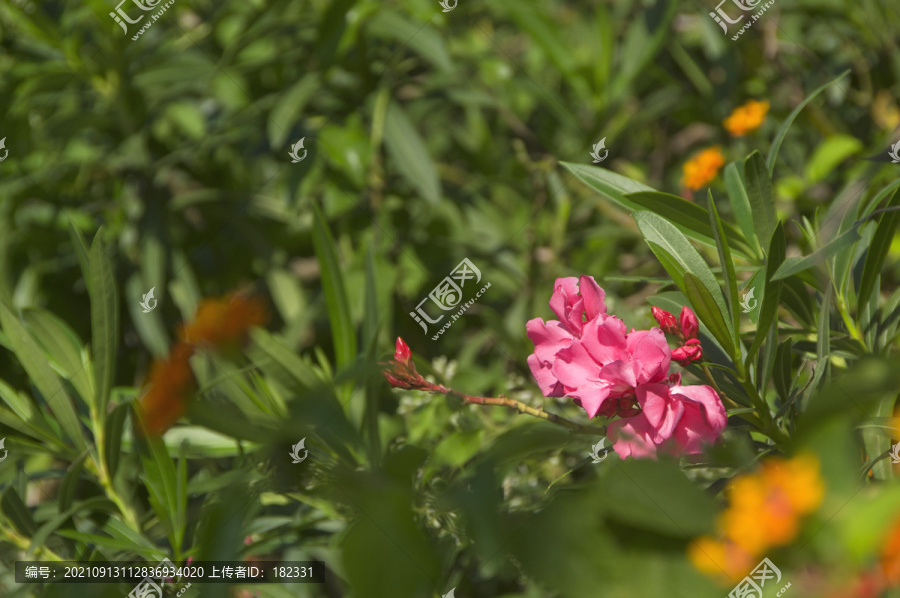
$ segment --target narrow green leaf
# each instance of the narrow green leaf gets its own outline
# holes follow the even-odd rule
[[[777,325],[775,318],[780,301],[782,282],[773,280],[773,275],[785,259],[786,242],[783,225],[779,222],[772,237],[769,247],[765,276],[765,283],[756,334],[753,343],[748,351],[748,360],[755,358],[757,352],[768,334],[770,326]]]
[[[566,162],[559,163],[572,173],[575,177],[594,190],[607,200],[631,212],[639,210],[640,206],[628,199],[627,194],[644,191],[649,192],[655,192],[654,189],[627,177],[597,166]]]
[[[739,330],[739,314],[738,309],[739,305],[737,283],[737,279],[729,245],[722,226],[711,190],[708,193],[709,214],[710,222],[719,256],[725,287],[725,293],[731,317],[732,328],[734,332],[733,345],[736,349],[736,354],[739,354],[740,339]]]
[[[95,236],[90,253],[91,279],[91,307],[92,351],[95,379],[95,397],[92,409],[101,424],[105,421],[107,404],[114,379],[116,357],[118,348],[119,328],[118,302],[115,279],[111,261],[106,252],[102,237],[103,232],[102,227]]]
[[[30,512],[13,486],[9,486],[0,498],[0,510],[20,533],[30,538],[37,530],[37,525]]]
[[[778,346],[775,358],[773,377],[773,382],[777,392],[782,402],[788,402],[792,388],[791,372],[792,344],[791,339],[787,339]]]
[[[858,224],[854,226],[807,256],[790,258],[785,260],[773,276],[773,280],[781,280],[808,269],[825,261],[842,250],[852,246],[861,237]]]
[[[60,483],[57,501],[60,512],[67,511],[73,503],[74,499],[84,466],[85,461],[88,456],[88,452],[86,451],[69,465]]]
[[[320,267],[322,282],[335,348],[337,368],[341,368],[351,363],[357,354],[356,338],[341,269],[337,256],[335,243],[323,215],[318,207],[314,205],[315,219],[313,240]]]
[[[691,273],[697,277],[708,291],[716,304],[720,314],[728,314],[725,299],[712,271],[697,251],[677,228],[660,216],[647,211],[639,211],[632,214],[639,228],[646,241],[652,243],[665,250],[675,261],[681,270]],[[734,335],[730,318],[726,323],[729,339]],[[734,342],[729,342],[726,346],[733,346]],[[683,290],[683,280],[680,286]]]
[[[311,367],[300,357],[280,340],[264,329],[256,328],[250,330],[251,348],[251,354],[257,350],[260,354],[259,359],[254,355],[254,361],[265,371],[272,368],[261,362],[263,355],[272,361],[284,375],[276,376],[281,379],[290,377],[291,383],[287,386],[300,392],[308,391],[322,384]]]
[[[732,162],[725,168],[724,175],[727,191],[734,216],[744,235],[745,240],[759,258],[763,258],[763,252],[753,222],[752,211],[746,189],[739,173],[736,163]]]
[[[659,245],[651,241],[646,241],[649,247],[678,288],[682,289],[684,285],[684,276],[685,270],[673,256]]]
[[[88,246],[83,236],[70,220],[69,225],[69,233],[82,273],[85,284],[89,292],[91,279],[90,270],[90,262]]]
[[[759,151],[755,151],[744,161],[744,179],[746,183],[747,195],[749,200],[754,228],[760,243],[765,247],[769,244],[776,221],[771,179],[765,167],[764,161]]]
[[[77,503],[73,505],[63,508],[61,503],[59,509],[60,513],[42,524],[33,536],[31,543],[26,552],[26,558],[31,559],[36,549],[44,545],[48,537],[61,526],[72,517],[73,514],[83,511],[93,512],[102,511],[113,513],[117,512],[115,504],[110,500],[104,496],[96,496]]]
[[[826,381],[831,377],[825,375],[829,368],[831,351],[830,340],[830,324],[831,304],[833,293],[833,287],[829,285],[826,292],[823,297],[822,306],[818,313],[817,340],[817,361],[814,369],[813,380],[810,386],[809,390],[810,396],[818,387],[824,375]]]
[[[857,296],[858,306],[866,303],[875,288],[875,280],[881,272],[893,238],[895,230],[900,219],[900,211],[882,213],[867,253],[862,274],[860,278],[859,290]],[[895,189],[893,194],[886,207],[894,207],[900,204],[900,193]]]
[[[735,341],[729,331],[722,313],[711,294],[698,278],[698,277],[687,271],[684,276],[684,292],[697,316],[707,327],[719,343],[734,356]]]
[[[815,98],[830,85],[835,84],[852,71],[848,69],[835,78],[819,87],[803,100],[790,114],[784,122],[777,133],[771,147],[766,161],[766,165],[770,176],[773,175],[775,162],[782,143],[792,123],[807,104]]]
[[[158,438],[147,438],[148,454],[142,454],[144,474],[144,481],[150,496],[150,502],[157,518],[165,525],[174,546],[174,518],[178,509],[176,476],[175,467],[162,440]]]
[[[7,336],[15,354],[31,380],[46,400],[65,433],[79,451],[85,448],[85,441],[80,423],[72,400],[65,387],[53,371],[38,345],[19,320],[4,304],[0,303],[0,324]]]
[[[126,420],[134,401],[123,401],[114,408],[105,422],[105,457],[110,476],[114,477],[118,467],[122,444],[122,439]]]
[[[670,194],[652,191],[642,191],[624,196],[642,209],[648,210],[665,218],[676,226],[686,235],[709,246],[715,246],[714,236],[708,211],[701,206],[687,201],[680,197]],[[722,223],[723,230],[730,243],[743,247],[745,244],[738,230],[730,224]],[[742,255],[746,255],[746,251],[741,251]]]
[[[385,121],[384,138],[386,147],[401,175],[431,204],[437,204],[442,197],[439,179],[434,163],[426,145],[402,107],[392,101],[388,107]]]
[[[69,380],[87,405],[93,401],[94,392],[88,371],[89,367],[82,361],[82,348],[80,340],[71,328],[61,319],[52,313],[41,309],[26,308],[22,310],[22,317],[35,339],[42,347],[60,373]]]

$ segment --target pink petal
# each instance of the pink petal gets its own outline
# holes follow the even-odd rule
[[[645,418],[651,428],[651,438],[654,443],[659,444],[670,438],[673,434],[682,417],[684,410],[682,403],[671,398],[669,394],[669,387],[664,384],[645,384],[637,387],[636,392],[637,399]]]
[[[538,386],[545,397],[557,397],[564,396],[565,392],[563,386],[552,373],[551,363],[540,361],[536,355],[532,354],[527,359],[527,363]]]
[[[627,345],[626,338],[626,329],[624,323],[618,317],[610,316],[591,320],[585,324],[582,336],[582,340],[587,350],[596,363],[600,365],[627,358],[626,349]]]
[[[577,306],[577,313],[572,313],[576,310],[576,305],[581,303],[581,298],[578,294],[577,277],[564,277],[556,279],[552,296],[549,305],[562,323],[573,333],[580,336],[583,323],[581,304]]]
[[[690,386],[675,386],[671,388],[671,393],[674,398],[694,403],[701,407],[704,420],[709,427],[714,433],[713,440],[724,430],[727,424],[727,417],[725,407],[714,389],[706,385],[692,385]]]
[[[650,438],[651,428],[643,414],[634,417],[611,422],[608,427],[608,437],[614,442],[613,447],[621,459],[631,456],[638,458],[645,457],[656,459],[656,447]]]
[[[584,308],[588,321],[592,320],[602,314],[606,314],[605,296],[605,292],[596,282],[592,276],[582,275],[579,281],[579,288],[580,294],[583,299]]]
[[[558,352],[552,367],[553,373],[561,383],[565,386],[567,391],[574,391],[592,382],[596,383],[599,370],[599,366],[590,356],[583,345],[582,341],[576,340],[569,347]]]
[[[627,342],[628,352],[632,359],[636,361],[640,367],[637,380],[638,384],[660,382],[667,376],[670,363],[671,352],[666,341],[664,333],[658,328],[653,328],[647,331],[637,331],[628,335]]]
[[[541,318],[535,318],[526,323],[526,333],[535,346],[535,354],[541,362],[552,362],[555,358],[558,351],[568,347],[574,339],[573,335],[559,322],[554,320],[549,321],[545,324]]]

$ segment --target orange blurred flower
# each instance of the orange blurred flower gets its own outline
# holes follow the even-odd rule
[[[694,191],[698,190],[712,181],[716,176],[718,172],[725,163],[725,158],[721,151],[720,146],[714,146],[698,153],[683,165],[683,185],[689,189]]]
[[[726,490],[730,505],[720,514],[717,527],[722,540],[704,536],[698,539],[689,547],[688,555],[697,569],[712,575],[724,575],[731,581],[737,581],[750,570],[769,547],[789,544],[799,532],[800,518],[816,510],[821,503],[824,493],[824,486],[819,474],[819,461],[811,455],[802,455],[788,460],[777,458],[767,461],[757,472],[736,477]]]
[[[881,554],[881,563],[884,574],[887,581],[890,586],[895,586],[900,585],[900,521],[897,521],[892,527],[882,547]]]
[[[724,126],[733,137],[741,137],[756,129],[762,124],[769,109],[770,105],[768,101],[749,100],[745,104],[734,109],[732,113],[723,122]]]
[[[140,420],[145,432],[153,436],[161,435],[184,414],[188,397],[196,389],[196,384],[189,361],[194,349],[189,345],[179,342],[172,349],[167,359],[154,361],[148,379],[148,392],[142,397],[139,407]]]
[[[180,339],[173,347],[166,359],[154,361],[147,382],[147,392],[140,401],[139,414],[143,429],[148,435],[159,436],[167,430],[185,413],[188,400],[197,387],[190,365],[190,358],[199,344],[222,350],[231,349],[245,341],[250,327],[264,325],[269,317],[261,299],[235,294],[221,298],[204,299],[201,303],[194,321],[181,326]]]
[[[205,299],[201,303],[193,322],[182,327],[180,337],[183,341],[196,345],[201,344],[212,345],[222,349],[245,342],[249,328],[264,325],[268,320],[268,314],[262,301],[257,298],[233,294],[222,298]]]

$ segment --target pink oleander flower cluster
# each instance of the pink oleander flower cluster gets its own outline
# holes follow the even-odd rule
[[[592,418],[598,415],[620,418],[608,424],[608,434],[618,455],[623,459],[629,456],[655,458],[658,451],[676,454],[695,454],[701,452],[704,444],[714,442],[728,424],[725,408],[714,389],[704,385],[681,386],[681,373],[668,374],[672,359],[684,364],[700,359],[702,354],[697,336],[698,322],[690,308],[683,309],[678,324],[672,315],[662,310],[653,313],[662,327],[628,332],[622,319],[606,313],[605,293],[591,276],[557,278],[549,305],[559,319],[545,322],[539,318],[528,321],[526,330],[536,349],[527,362],[543,394],[548,397],[568,396]],[[682,338],[683,345],[673,352],[668,345],[663,329]]]

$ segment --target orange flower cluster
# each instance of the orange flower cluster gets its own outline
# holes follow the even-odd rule
[[[139,414],[143,429],[148,435],[159,436],[172,426],[185,412],[188,398],[196,390],[196,383],[190,365],[190,359],[198,345],[220,350],[231,349],[245,342],[249,328],[264,325],[269,319],[264,305],[260,299],[233,294],[222,298],[203,299],[193,322],[183,324],[177,341],[166,358],[154,362],[147,380],[147,391],[140,401]]]
[[[730,505],[719,517],[718,524],[721,540],[706,536],[696,539],[689,548],[688,556],[698,569],[712,576],[725,576],[732,582],[740,579],[756,565],[769,547],[788,544],[797,536],[800,518],[816,510],[823,500],[824,488],[819,472],[819,462],[814,456],[804,455],[789,460],[773,459],[766,462],[758,472],[741,476],[732,481],[727,490]]]
[[[712,181],[716,176],[718,172],[725,163],[725,158],[721,150],[720,146],[714,146],[700,152],[683,165],[683,185],[689,189],[694,191],[698,190]]]
[[[723,122],[724,126],[733,137],[741,137],[756,129],[762,124],[769,109],[770,105],[768,101],[749,100],[745,104],[734,109],[732,113]]]

